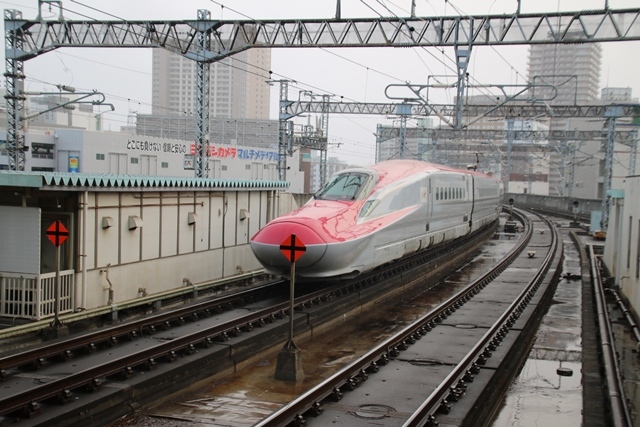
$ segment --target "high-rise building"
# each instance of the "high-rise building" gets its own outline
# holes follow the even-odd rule
[[[528,81],[536,86],[532,91],[533,98],[546,102],[552,105],[592,105],[599,102],[600,73],[602,58],[602,48],[600,44],[594,43],[576,43],[574,44],[559,44],[531,45],[529,50]],[[550,163],[559,166],[550,168],[549,175],[549,187],[551,195],[560,196],[566,196],[572,192],[567,189],[569,182],[565,168],[565,163],[568,153],[566,149],[562,148],[551,154]],[[551,117],[550,122],[550,130],[568,131],[573,130],[590,130],[594,126],[589,119],[559,119]]]
[[[236,54],[232,56],[210,64],[210,85],[209,116],[214,117],[253,119],[269,119],[270,90],[267,82],[271,65],[271,49],[254,48]],[[193,115],[196,111],[197,62],[163,49],[154,49],[152,65],[152,115]]]
[[[548,85],[535,87],[533,93],[536,98],[558,105],[584,105],[596,101],[599,97],[600,72],[602,57],[602,49],[600,44],[595,43],[577,44],[551,44],[531,45],[529,51],[528,74],[528,81],[535,85]],[[558,90],[556,94],[550,86],[554,86]]]

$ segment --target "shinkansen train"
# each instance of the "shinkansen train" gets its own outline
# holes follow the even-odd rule
[[[390,160],[368,167],[346,169],[333,176],[304,206],[271,221],[253,236],[250,243],[254,254],[268,273],[289,276],[291,263],[279,248],[283,241],[292,235],[307,248],[295,265],[296,277],[311,279],[352,277],[421,250],[474,232],[497,221],[503,197],[502,183],[496,178],[474,171],[462,170],[415,160]]]

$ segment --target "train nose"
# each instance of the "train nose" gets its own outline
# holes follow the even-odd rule
[[[315,231],[311,228],[305,225],[293,222],[284,221],[273,224],[269,224],[259,231],[250,241],[251,248],[258,259],[267,269],[275,269],[281,271],[287,271],[290,266],[290,261],[280,249],[282,244],[295,234],[296,238],[296,246],[304,245],[305,248],[304,253],[296,262],[296,268],[303,269],[312,266],[321,260],[326,251],[327,245],[325,240]]]

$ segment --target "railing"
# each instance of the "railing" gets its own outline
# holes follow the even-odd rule
[[[2,273],[0,275],[0,316],[37,320],[53,316],[55,312],[55,272],[37,275],[28,275],[17,273]],[[74,306],[74,282],[75,274],[74,270],[66,270],[60,272],[59,282],[60,286],[60,306],[59,313],[73,312]]]

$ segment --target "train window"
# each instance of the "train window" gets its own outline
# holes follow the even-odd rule
[[[367,200],[363,205],[360,211],[359,216],[360,218],[368,216],[375,208],[379,203],[379,199],[375,199],[371,200]]]
[[[356,172],[349,172],[335,175],[316,193],[315,198],[322,200],[355,200],[359,194],[361,190],[369,180],[371,178],[368,174]]]
[[[418,206],[421,202],[421,181],[413,182],[401,182],[386,187],[370,195],[363,205],[359,213],[359,218],[368,220],[399,211],[408,208]]]

